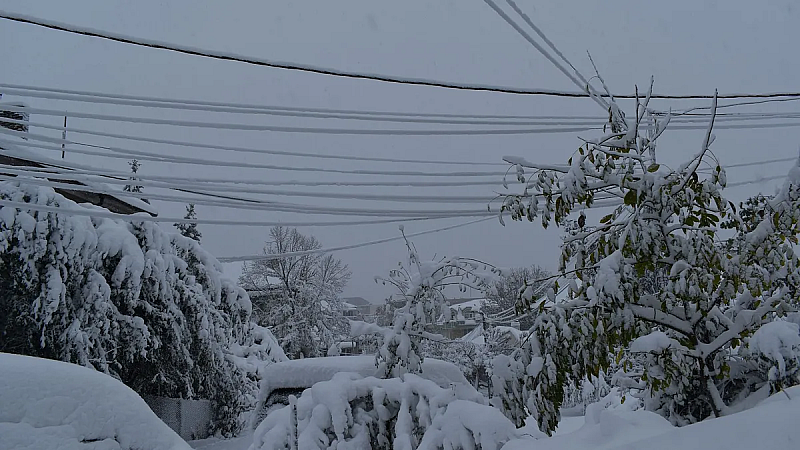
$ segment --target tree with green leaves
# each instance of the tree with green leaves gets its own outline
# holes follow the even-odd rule
[[[502,209],[515,220],[540,220],[543,226],[564,226],[577,209],[604,207],[614,208],[595,225],[566,236],[560,259],[561,288],[557,283],[543,302],[536,298],[522,298],[527,306],[538,311],[530,339],[508,359],[496,362],[505,370],[497,370],[498,401],[517,424],[524,415],[534,414],[542,431],[551,433],[557,425],[566,382],[595,377],[615,364],[621,367],[614,380],[651,410],[680,425],[734,412],[780,388],[798,381],[793,369],[799,346],[790,340],[771,352],[765,349],[769,337],[790,335],[794,325],[778,319],[798,307],[796,288],[800,280],[800,263],[794,251],[800,229],[800,167],[794,167],[779,194],[751,205],[752,212],[744,214],[722,195],[728,179],[712,150],[716,98],[711,106],[709,125],[698,152],[686,163],[673,169],[656,161],[656,142],[669,123],[670,116],[654,115],[648,107],[650,93],[636,102],[635,116],[628,119],[609,94],[609,134],[585,142],[564,166],[546,165],[508,157],[525,187],[523,194],[507,196]],[[648,273],[663,273],[666,279],[656,289],[645,279]],[[565,298],[555,294],[564,288]]]

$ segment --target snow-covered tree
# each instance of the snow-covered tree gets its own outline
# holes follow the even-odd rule
[[[446,321],[450,318],[446,289],[456,287],[462,291],[472,288],[484,291],[491,289],[491,285],[501,273],[500,269],[475,259],[456,257],[448,257],[426,261],[421,260],[414,246],[407,239],[408,260],[407,264],[399,263],[399,268],[391,271],[386,278],[377,277],[375,281],[394,286],[402,299],[402,305],[394,309],[394,323],[384,332],[382,345],[376,357],[380,373],[387,377],[392,376],[396,377],[406,373],[417,373],[421,370],[422,354],[420,346],[421,339],[426,338],[441,340],[441,336],[433,335],[425,330],[426,325],[434,324],[440,316],[444,316]]]
[[[187,237],[196,241],[199,243],[201,240],[202,236],[201,232],[197,228],[197,223],[193,222],[187,223],[175,223],[174,225],[179,231],[183,236]],[[190,203],[186,207],[186,213],[183,219],[197,219],[197,217],[195,209],[195,205]]]
[[[246,290],[258,292],[255,308],[258,312],[257,319],[261,325],[269,327],[278,339],[287,355],[293,358],[323,356],[331,345],[346,334],[347,325],[342,313],[342,306],[339,296],[349,280],[351,274],[346,264],[329,254],[317,252],[322,246],[316,237],[304,235],[296,229],[277,226],[270,229],[270,239],[264,249],[265,259],[244,264],[239,282]]]
[[[517,302],[522,291],[530,290],[529,297],[541,297],[552,280],[550,272],[537,265],[527,267],[513,268],[507,271],[494,285],[494,289],[487,293],[487,302],[482,311],[488,315],[509,315],[521,309]],[[520,328],[524,330],[530,328],[533,318],[528,316],[520,319]]]
[[[538,311],[530,340],[511,357],[501,381],[508,387],[502,394],[508,414],[518,420],[521,414],[534,413],[543,431],[553,431],[563,397],[563,381],[595,377],[618,360],[623,370],[614,377],[645,399],[646,406],[680,425],[733,412],[752,395],[768,392],[769,375],[745,360],[735,351],[763,326],[797,305],[796,287],[800,279],[796,246],[800,213],[800,168],[794,167],[779,194],[758,205],[750,220],[745,220],[734,205],[722,196],[727,177],[710,148],[717,100],[712,104],[709,127],[696,155],[674,170],[656,162],[656,143],[671,117],[651,115],[648,93],[643,102],[637,101],[634,117],[629,120],[612,99],[609,110],[609,134],[584,143],[564,166],[542,165],[515,158],[506,159],[516,166],[519,180],[526,185],[522,194],[507,196],[502,209],[513,218],[563,226],[576,208],[615,207],[594,229],[569,235],[562,248],[560,271],[566,279],[567,300],[556,302],[555,285],[545,302],[528,299]],[[667,275],[663,287],[654,290],[643,275],[658,271]]]
[[[217,407],[216,429],[225,432],[233,432],[239,395],[236,368],[224,358],[231,344],[247,341],[249,330],[250,302],[245,292],[223,276],[221,265],[194,241],[174,233],[168,233],[152,222],[120,221],[35,210],[36,206],[76,209],[84,208],[48,189],[17,183],[0,183],[0,198],[32,204],[31,209],[7,207],[0,208],[0,284],[3,294],[0,298],[0,350],[77,363],[115,376],[139,393],[188,398],[205,398],[215,400]],[[189,265],[182,255],[191,255],[197,263]]]
[[[132,160],[128,162],[132,175],[129,179],[130,181],[135,183],[138,179],[136,175],[141,167],[141,163],[136,159],[132,159]],[[143,186],[136,184],[129,184],[124,186],[123,190],[127,192],[139,193],[143,192]],[[141,200],[149,204],[149,200],[145,199]]]

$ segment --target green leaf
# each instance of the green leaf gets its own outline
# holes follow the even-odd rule
[[[658,164],[653,164],[648,167],[647,171],[651,173],[655,172],[659,169],[660,165]]]
[[[626,194],[624,198],[624,202],[626,205],[635,206],[637,201],[637,196],[636,191],[632,190],[629,190]]]
[[[607,223],[611,221],[613,215],[611,214],[609,214],[605,216],[600,220],[600,223]]]

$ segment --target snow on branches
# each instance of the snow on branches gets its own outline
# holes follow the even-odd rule
[[[401,378],[379,379],[372,377],[363,378],[353,373],[338,373],[332,380],[319,383],[304,391],[299,399],[291,399],[290,404],[269,414],[255,430],[252,448],[258,450],[296,449],[301,450],[334,449],[372,449],[425,450],[479,448],[485,450],[496,450],[517,435],[515,427],[497,410],[484,404],[484,399],[477,391],[447,389],[413,374],[405,374]]]
[[[721,194],[727,183],[725,172],[710,149],[717,99],[711,105],[711,118],[701,146],[693,158],[675,170],[658,164],[656,157],[656,141],[666,128],[671,116],[658,116],[648,109],[650,92],[641,103],[637,98],[634,118],[629,120],[613,102],[609,112],[610,133],[583,144],[564,166],[542,165],[515,158],[505,158],[517,168],[518,179],[524,184],[523,193],[506,197],[502,210],[514,219],[541,220],[542,225],[565,226],[576,209],[609,206],[615,208],[594,227],[588,228],[582,215],[579,229],[565,238],[559,265],[563,276],[578,279],[565,285],[567,300],[541,302],[532,335],[540,340],[519,350],[516,359],[528,365],[540,357],[553,358],[557,371],[573,381],[596,375],[617,363],[623,370],[614,378],[636,388],[648,407],[680,425],[731,412],[731,407],[766,384],[771,377],[734,350],[766,323],[796,307],[800,273],[793,247],[797,242],[800,213],[800,168],[793,167],[783,189],[775,196],[737,208]],[[534,371],[518,370],[516,413],[556,410],[564,398],[557,383],[541,392],[547,371]],[[647,274],[664,274],[664,281],[654,290]],[[539,420],[543,431],[553,431],[555,420]],[[656,332],[643,342],[641,336]]]
[[[406,239],[406,244],[409,254],[407,264],[399,263],[399,269],[392,270],[387,278],[376,277],[376,281],[392,285],[398,290],[399,296],[389,302],[396,303],[393,325],[383,333],[383,341],[377,355],[378,370],[387,377],[419,372],[422,359],[420,341],[423,337],[442,340],[441,336],[431,334],[425,331],[426,325],[433,324],[441,315],[448,321],[450,317],[445,290],[449,287],[457,287],[461,293],[470,288],[487,291],[502,272],[493,266],[473,259],[456,257],[448,257],[426,261],[421,260],[414,246]]]
[[[0,300],[0,351],[31,355],[77,363],[115,376],[139,393],[189,398],[232,398],[228,407],[235,407],[236,387],[231,382],[235,368],[224,357],[231,344],[244,341],[248,336],[251,305],[245,292],[223,276],[220,264],[193,240],[174,233],[167,233],[151,222],[125,222],[9,207],[0,208],[0,284],[4,296]],[[0,182],[0,198],[35,205],[81,207],[46,188],[38,188],[18,182]],[[217,418],[224,423],[231,417],[223,414]],[[217,423],[223,430],[231,424]]]

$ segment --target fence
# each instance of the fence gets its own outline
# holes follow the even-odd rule
[[[194,440],[208,437],[212,416],[212,406],[210,400],[190,400],[152,396],[144,396],[143,398],[157,416],[185,440]]]

